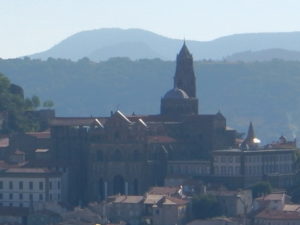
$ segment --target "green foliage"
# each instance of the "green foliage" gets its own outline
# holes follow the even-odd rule
[[[270,183],[268,182],[263,181],[261,182],[260,182],[256,184],[251,187],[253,198],[256,198],[263,195],[268,194],[272,192],[272,187]]]
[[[27,114],[28,110],[33,110],[35,109],[40,105],[38,96],[34,96],[30,99],[28,98],[24,99],[23,95],[14,90],[19,89],[22,93],[22,88],[11,84],[9,80],[2,74],[0,72],[0,112],[4,112],[8,115],[4,124],[2,128],[0,128],[0,133],[8,133],[16,131],[18,132],[39,130],[39,122],[28,113]]]
[[[221,205],[217,200],[215,196],[208,194],[209,195],[203,194],[195,196],[194,195],[192,202],[192,209],[193,219],[202,219],[214,217],[222,215],[223,211],[223,209]]]
[[[45,100],[47,101],[44,101],[43,106],[45,108],[52,108],[54,105],[53,101],[49,100]]]
[[[38,96],[34,95],[35,96],[32,96],[31,100],[33,108],[36,109],[40,106],[40,100]]]

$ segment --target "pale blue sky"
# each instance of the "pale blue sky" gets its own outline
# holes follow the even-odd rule
[[[0,57],[4,58],[21,56],[45,50],[67,37],[79,31],[109,27],[132,28],[142,28],[168,37],[198,40],[209,40],[223,36],[237,33],[266,32],[300,31],[300,0],[294,0],[0,0],[0,26],[1,30],[0,47]]]

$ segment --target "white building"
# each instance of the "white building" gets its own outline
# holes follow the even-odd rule
[[[62,192],[61,183],[61,174],[57,172],[53,172],[43,168],[10,168],[5,170],[0,171],[0,206],[28,207],[32,207],[35,209],[42,209],[46,202],[52,202],[56,203],[61,201]]]
[[[296,149],[264,149],[250,150],[230,149],[228,150],[218,150],[213,152],[213,175],[217,177],[224,177],[240,178],[245,185],[251,185],[256,182],[260,181],[264,179],[269,179],[272,183],[272,179],[276,180],[277,184],[275,184],[276,186],[285,187],[291,186],[293,183],[294,174],[295,152]]]

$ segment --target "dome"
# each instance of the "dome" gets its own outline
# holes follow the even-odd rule
[[[186,92],[181,89],[177,88],[175,88],[170,90],[165,94],[164,98],[167,99],[188,99],[189,97],[186,93]]]

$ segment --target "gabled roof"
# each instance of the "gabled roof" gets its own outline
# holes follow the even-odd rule
[[[130,124],[132,123],[121,111],[117,110],[114,115],[118,116],[120,118]]]

